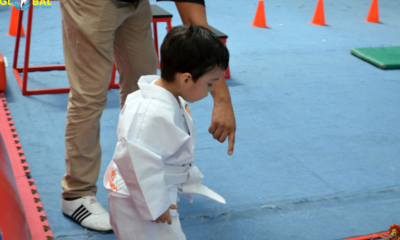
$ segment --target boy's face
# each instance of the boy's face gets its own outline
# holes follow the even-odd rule
[[[214,83],[221,77],[224,72],[224,70],[218,67],[217,67],[203,75],[195,82],[191,79],[185,80],[186,81],[184,85],[184,91],[182,91],[181,97],[186,101],[191,103],[197,101],[198,101],[206,97],[207,97],[209,92],[213,91],[214,87]]]

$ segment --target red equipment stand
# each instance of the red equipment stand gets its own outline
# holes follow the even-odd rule
[[[157,23],[160,22],[166,22],[168,31],[170,31],[172,28],[171,22],[173,15],[170,13],[166,11],[157,5],[152,4],[151,7],[151,9],[153,17],[152,24],[153,22],[153,33],[155,45],[156,53],[159,60],[158,40]]]
[[[4,239],[43,240],[49,240],[53,239],[53,234],[47,221],[45,212],[35,185],[33,178],[31,178],[28,164],[14,125],[4,94],[0,92],[0,173],[0,192],[1,190],[0,204],[3,208],[0,212],[0,225]]]
[[[230,72],[229,65],[224,73],[224,78],[226,79],[230,79]],[[221,40],[226,46],[226,37],[225,39],[221,39]]]
[[[69,92],[69,88],[38,89],[32,90],[27,90],[28,73],[38,71],[66,70],[65,65],[40,66],[30,67],[28,66],[29,62],[30,47],[32,28],[33,4],[29,7],[28,14],[27,29],[26,38],[24,62],[24,67],[17,67],[18,56],[20,39],[21,35],[22,20],[23,16],[23,11],[19,10],[18,25],[15,46],[13,66],[13,71],[14,73],[23,95],[45,94],[52,93],[64,93]],[[171,24],[172,14],[167,12],[156,5],[151,5],[153,14],[153,19],[154,37],[157,56],[158,56],[157,22],[166,22],[168,26],[168,31],[172,28]],[[112,75],[110,82],[109,88],[119,88],[119,84],[115,83],[116,67],[114,63]],[[154,16],[154,10],[156,13],[160,12],[162,13]],[[21,71],[23,74],[22,80],[20,75]]]
[[[45,94],[50,93],[64,93],[69,92],[69,88],[42,89],[31,90],[27,90],[28,72],[41,71],[65,70],[65,65],[42,66],[28,67],[30,50],[30,42],[31,40],[32,24],[33,6],[32,3],[28,10],[28,15],[27,28],[25,50],[24,63],[24,67],[17,67],[18,54],[19,50],[19,46],[21,34],[22,21],[23,15],[23,11],[19,10],[18,23],[17,33],[16,38],[14,56],[13,67],[13,71],[17,80],[23,95]],[[23,80],[20,76],[19,72],[23,72]]]
[[[227,35],[223,33],[211,26],[210,27],[212,32],[216,34],[222,42],[226,45],[226,42],[228,37]],[[229,65],[228,67],[224,73],[225,80],[226,79],[230,79],[230,72]]]

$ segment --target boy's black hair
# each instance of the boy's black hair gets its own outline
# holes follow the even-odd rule
[[[172,82],[176,73],[190,73],[194,82],[201,76],[217,67],[226,70],[229,62],[229,53],[226,47],[218,37],[212,31],[200,26],[196,26],[192,24],[191,26],[178,26],[169,31],[164,40],[161,47],[161,77],[167,81]]]

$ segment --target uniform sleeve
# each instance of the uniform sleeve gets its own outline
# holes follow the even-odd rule
[[[170,197],[164,179],[164,165],[163,160],[172,158],[179,162],[183,159],[188,157],[188,150],[186,150],[191,143],[190,137],[175,125],[174,111],[173,107],[153,100],[151,100],[141,103],[138,109],[129,108],[120,119],[119,126],[119,138],[113,160],[117,166],[124,180],[133,201],[143,221],[155,220],[169,208],[171,204]]]
[[[149,150],[138,144],[123,138],[118,141],[115,153],[113,159],[124,180],[135,206],[141,217],[142,221],[148,221],[155,220],[170,207],[171,203],[164,179],[164,171],[163,164],[161,160],[161,156]]]

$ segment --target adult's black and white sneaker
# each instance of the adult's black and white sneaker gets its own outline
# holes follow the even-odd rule
[[[108,231],[112,230],[110,223],[110,218],[109,214],[101,205],[97,200],[95,196],[86,196],[81,198],[74,200],[69,201],[62,199],[61,207],[64,214],[72,219],[76,222],[85,227],[91,230],[100,231]]]

